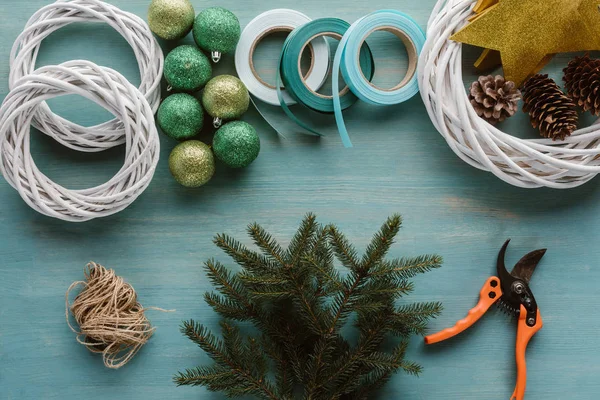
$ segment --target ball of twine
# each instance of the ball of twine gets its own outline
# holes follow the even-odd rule
[[[142,18],[99,0],[60,0],[40,8],[29,20],[23,31],[16,39],[10,54],[9,89],[14,89],[23,76],[33,73],[42,41],[52,33],[72,23],[105,23],[117,31],[130,44],[138,62],[141,82],[139,89],[148,101],[153,112],[158,109],[161,98],[161,82],[163,71],[164,57],[162,51],[147,24]],[[117,118],[95,126],[87,127],[73,123],[53,113],[44,101],[34,112],[32,123],[36,128],[50,136],[64,145],[76,150],[92,152],[99,151],[125,143],[125,128],[122,122]]]
[[[66,295],[66,319],[71,330],[77,334],[77,341],[93,353],[102,353],[104,364],[107,368],[117,369],[128,363],[132,358],[151,337],[155,330],[145,315],[145,308],[138,302],[135,290],[111,269],[106,268],[91,261],[84,270],[86,280],[75,282],[68,288]],[[84,287],[71,304],[68,297],[72,290],[80,286]],[[69,317],[69,311],[72,315],[80,329],[76,329],[72,324]],[[155,308],[149,309],[167,311]]]
[[[548,187],[562,189],[572,188],[584,184],[600,173],[600,125],[596,124],[578,130],[563,142],[554,142],[550,139],[522,139],[502,131],[480,118],[469,101],[462,77],[462,44],[450,40],[451,35],[461,29],[473,14],[472,10],[476,0],[438,0],[428,24],[426,43],[420,57],[418,71],[420,91],[425,105],[432,122],[454,152],[467,163],[479,169],[492,172],[501,179],[515,186],[527,188]]]
[[[159,158],[159,140],[152,109],[143,94],[120,74],[113,70],[87,61],[70,61],[60,65],[43,67],[20,79],[4,100],[0,109],[0,171],[10,185],[16,189],[27,204],[40,213],[67,221],[79,222],[114,214],[129,206],[147,187],[152,180]],[[121,121],[125,135],[125,159],[123,167],[106,183],[88,189],[70,190],[54,182],[37,168],[30,152],[30,123],[41,105],[48,99],[68,94],[77,94],[94,102],[109,111]]]

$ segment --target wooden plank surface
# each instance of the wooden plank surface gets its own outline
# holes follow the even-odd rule
[[[203,302],[202,294],[211,288],[199,265],[210,256],[227,261],[210,242],[214,234],[223,231],[243,239],[246,224],[257,220],[286,243],[305,212],[315,211],[323,222],[336,222],[361,249],[389,213],[400,212],[406,221],[391,256],[412,255],[436,252],[445,257],[444,267],[416,280],[417,290],[410,300],[439,300],[446,306],[443,315],[431,325],[439,330],[462,318],[474,304],[481,285],[492,272],[497,251],[507,237],[514,239],[507,260],[514,263],[523,253],[542,247],[550,248],[531,283],[546,323],[528,351],[529,382],[527,399],[597,399],[600,391],[598,284],[600,280],[598,239],[599,179],[572,191],[527,190],[510,187],[490,174],[472,169],[457,158],[431,125],[419,96],[400,106],[376,110],[360,105],[346,115],[355,148],[345,151],[334,134],[319,140],[302,137],[279,138],[253,110],[244,118],[259,128],[263,152],[249,169],[232,173],[221,166],[209,185],[195,191],[179,187],[168,174],[167,159],[174,142],[162,137],[161,162],[151,186],[129,209],[113,217],[82,224],[70,224],[40,216],[28,208],[5,180],[0,180],[0,399],[221,399],[201,388],[176,388],[170,380],[176,371],[207,362],[208,358],[177,330],[181,319],[193,318],[215,327],[218,319]],[[381,395],[381,399],[440,400],[507,399],[512,392],[515,378],[514,353],[515,324],[501,314],[492,313],[466,334],[446,344],[427,349],[416,337],[407,356],[426,368],[421,378],[397,375]],[[177,309],[176,313],[149,313],[158,332],[131,364],[116,372],[103,368],[101,360],[76,343],[64,320],[64,293],[71,282],[82,279],[82,269],[90,259],[113,268],[135,286],[143,305]],[[125,41],[107,27],[75,25],[55,33],[43,45],[38,66],[82,57],[114,68],[135,82],[139,81],[135,60]],[[211,4],[192,0],[197,11],[208,5],[222,5],[237,13],[243,26],[261,11],[279,7],[295,8],[313,17],[334,16],[353,21],[367,12],[382,8],[396,8],[409,13],[424,27],[435,1],[388,0],[274,1],[221,0]],[[81,154],[67,150],[38,132],[31,134],[34,157],[41,170],[66,187],[81,188],[104,182],[119,169],[124,154],[122,148],[98,154]],[[47,1],[0,0],[0,94],[6,95],[10,47],[30,16]],[[71,97],[51,103],[61,114],[82,123],[101,122],[107,114],[95,106]],[[385,66],[377,79],[393,81],[403,68],[395,63],[393,42],[383,36],[372,43],[377,61]],[[115,5],[145,17],[148,0],[110,0]],[[522,137],[535,137],[524,114],[504,126]],[[276,56],[273,43],[261,50],[261,67],[268,72]],[[557,77],[568,55],[553,60],[549,68]],[[232,57],[226,57],[218,71],[231,70]],[[467,59],[473,59],[477,52],[467,52]]]

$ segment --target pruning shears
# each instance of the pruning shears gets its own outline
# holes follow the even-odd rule
[[[429,345],[443,341],[453,337],[468,329],[486,313],[492,305],[497,303],[506,312],[518,316],[518,325],[516,345],[517,381],[514,393],[509,400],[523,400],[525,395],[527,374],[525,354],[529,341],[542,327],[543,323],[537,303],[529,286],[530,280],[538,264],[545,253],[547,249],[542,249],[531,252],[526,255],[516,264],[511,273],[507,271],[504,260],[507,247],[510,242],[510,238],[504,244],[499,253],[497,261],[497,275],[489,278],[481,289],[479,303],[472,309],[465,318],[457,322],[455,326],[425,337],[425,343]]]

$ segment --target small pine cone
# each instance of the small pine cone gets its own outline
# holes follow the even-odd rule
[[[543,137],[555,140],[562,140],[571,135],[573,131],[577,128],[578,120],[578,114],[575,108],[574,102],[567,96],[562,91],[555,82],[546,75],[537,74],[526,81],[523,87],[524,111],[529,113],[531,122],[534,128],[538,128]]]
[[[495,124],[504,120],[514,115],[518,108],[518,102],[521,98],[521,93],[513,81],[506,81],[504,77],[498,75],[494,76],[480,76],[477,81],[473,82],[470,88],[469,99],[478,116],[479,116],[491,124]]]
[[[600,60],[596,59],[592,59],[587,55],[573,59],[564,70],[564,74],[563,78],[568,95],[582,108],[584,112],[589,111],[596,116],[600,116]]]

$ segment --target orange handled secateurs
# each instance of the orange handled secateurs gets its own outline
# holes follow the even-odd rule
[[[511,273],[507,271],[504,261],[506,250],[510,239],[505,242],[499,253],[497,263],[497,276],[490,277],[481,290],[479,303],[471,310],[465,318],[457,322],[455,326],[425,337],[425,344],[432,344],[443,341],[457,335],[467,329],[480,319],[494,303],[499,303],[505,310],[518,316],[518,327],[516,345],[517,383],[513,394],[509,400],[523,400],[526,388],[526,364],[525,355],[527,346],[530,340],[542,327],[542,319],[535,299],[529,287],[529,282],[537,265],[545,253],[545,249],[537,250],[525,255],[515,266]]]

